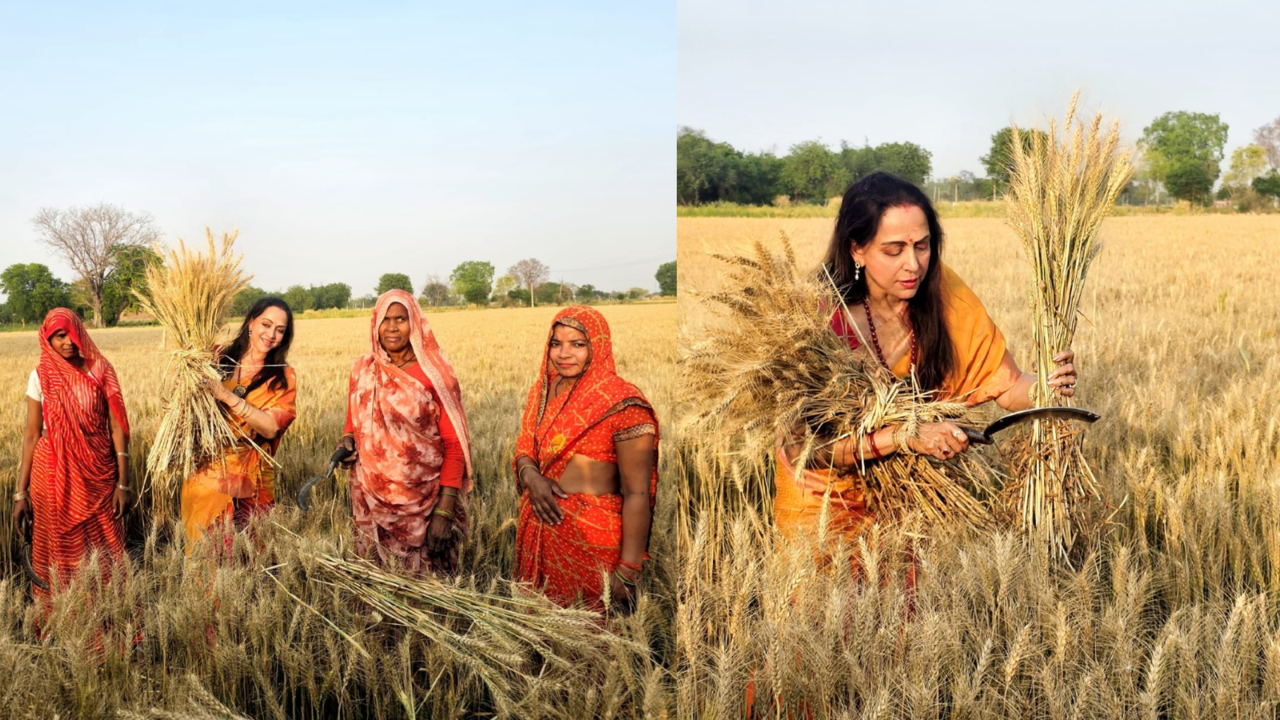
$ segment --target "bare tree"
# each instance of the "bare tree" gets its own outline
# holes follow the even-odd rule
[[[450,298],[451,289],[436,273],[428,276],[421,292],[420,300],[423,304],[435,307],[447,304]]]
[[[149,244],[158,240],[159,233],[150,214],[129,212],[120,207],[104,203],[93,207],[73,207],[64,211],[53,208],[42,208],[32,220],[41,242],[61,256],[78,275],[94,313],[93,327],[104,327],[103,292],[114,269],[117,251],[125,246]]]
[[[547,281],[549,277],[549,268],[539,260],[532,258],[528,258],[520,261],[509,268],[508,272],[521,287],[527,288],[530,294],[531,305],[536,305],[534,298],[534,289],[539,285]]]
[[[1280,116],[1274,120],[1258,128],[1254,132],[1255,143],[1263,147],[1269,164],[1276,168],[1280,168]]]

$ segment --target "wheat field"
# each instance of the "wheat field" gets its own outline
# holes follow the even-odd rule
[[[56,606],[48,638],[37,636],[26,580],[19,572],[9,504],[0,516],[3,561],[0,576],[0,717],[254,717],[429,718],[509,716],[522,717],[660,717],[673,715],[675,519],[673,434],[665,432],[646,590],[634,615],[609,618],[600,639],[588,648],[563,648],[571,664],[526,667],[528,677],[485,680],[483,664],[424,641],[318,579],[314,549],[340,555],[351,547],[350,503],[343,480],[316,488],[317,506],[304,516],[294,505],[294,492],[305,479],[321,472],[341,431],[350,363],[369,348],[369,319],[299,320],[290,359],[299,377],[298,416],[280,447],[276,511],[236,545],[236,561],[224,563],[197,553],[188,560],[179,545],[164,541],[173,529],[170,521],[145,522],[136,512],[131,518],[132,576],[114,587],[68,592]],[[472,501],[472,536],[464,549],[462,586],[504,593],[502,581],[511,578],[517,499],[509,468],[524,399],[537,370],[550,321],[558,307],[427,314],[462,386],[472,433],[476,486]],[[666,430],[675,408],[675,304],[603,307],[613,331],[618,372],[646,392]],[[158,328],[91,330],[95,342],[118,371],[133,429],[131,448],[132,484],[137,487],[162,404],[154,391],[163,369]],[[39,357],[34,332],[0,334],[0,482],[9,496],[17,479],[27,376]],[[509,687],[513,697],[496,698],[489,680]],[[134,648],[126,636],[140,626],[142,639]]]
[[[682,718],[857,718],[1012,717],[1065,718],[1275,717],[1280,711],[1280,301],[1270,280],[1280,267],[1280,216],[1110,217],[1101,228],[1102,252],[1091,271],[1075,342],[1079,372],[1078,404],[1103,414],[1087,435],[1086,452],[1106,495],[1105,526],[1082,541],[1070,564],[1048,561],[1009,531],[980,536],[960,528],[879,528],[856,547],[838,548],[826,563],[814,563],[816,547],[782,541],[769,527],[771,477],[727,477],[712,465],[715,449],[682,434],[677,470],[681,563],[677,586],[677,705]],[[714,320],[689,291],[716,287],[720,269],[707,253],[744,250],[753,238],[770,243],[783,231],[791,237],[802,265],[816,265],[833,229],[830,219],[677,218],[681,337],[714,331]],[[1023,368],[1029,361],[1028,269],[1012,232],[998,218],[944,219],[945,258],[983,300]],[[903,585],[908,549],[920,562],[915,609],[909,611]],[[848,554],[859,555],[868,577],[856,582],[848,570]]]

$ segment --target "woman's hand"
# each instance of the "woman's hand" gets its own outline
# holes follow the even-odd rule
[[[29,500],[24,499],[16,502],[12,516],[12,525],[16,532],[19,531],[20,523],[21,518],[25,515],[29,515],[31,512]]]
[[[1048,377],[1047,384],[1056,391],[1059,396],[1069,398],[1074,396],[1077,376],[1074,364],[1074,351],[1067,348],[1052,359],[1059,365]]]
[[[538,473],[536,467],[527,465],[522,468],[520,475],[521,483],[525,486],[533,514],[544,522],[551,525],[558,525],[562,522],[564,513],[556,501],[557,498],[563,499],[569,497],[555,481]],[[531,473],[526,470],[532,468],[536,471]]]
[[[209,379],[206,382],[205,387],[212,397],[223,405],[228,405],[241,399],[226,388],[219,380]]]
[[[610,573],[610,596],[612,605],[617,611],[624,612],[630,612],[634,607],[636,595],[636,587],[622,582],[616,572]]]
[[[128,500],[128,489],[123,487],[117,486],[114,491],[113,496],[113,518],[119,519],[124,517],[127,512]]]
[[[452,519],[440,514],[433,514],[429,524],[425,544],[429,555],[437,556],[445,554],[451,547],[454,541],[454,525]]]
[[[931,456],[941,460],[948,460],[969,448],[968,436],[955,423],[945,422],[929,423],[921,425],[916,436],[908,441],[910,448],[917,454]]]
[[[335,449],[344,448],[348,450],[349,454],[345,460],[341,461],[341,466],[347,469],[351,468],[358,459],[358,452],[356,445],[352,436],[347,435],[342,437],[338,442]]]

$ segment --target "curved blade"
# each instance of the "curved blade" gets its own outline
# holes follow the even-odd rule
[[[299,508],[304,512],[309,511],[311,504],[311,494],[316,484],[323,480],[327,479],[330,475],[319,475],[308,480],[302,485],[297,494],[296,499]]]
[[[1054,418],[1076,420],[1088,423],[1096,422],[1100,418],[1100,414],[1087,409],[1072,407],[1043,407],[1024,410],[1008,414],[991,423],[985,430],[984,434],[989,437],[1002,430],[1025,421]]]
[[[48,583],[39,577],[34,568],[32,558],[32,539],[33,529],[31,516],[24,515],[19,520],[19,528],[23,541],[20,551],[21,561],[25,571],[36,586],[43,590],[47,591],[51,588]]]

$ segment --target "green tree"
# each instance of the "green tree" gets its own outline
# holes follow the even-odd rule
[[[1236,148],[1233,152],[1229,171],[1223,178],[1223,187],[1229,190],[1233,197],[1237,197],[1243,193],[1252,190],[1253,181],[1264,174],[1267,168],[1267,158],[1265,149],[1259,145],[1255,144]]]
[[[550,304],[564,304],[572,300],[573,296],[573,290],[571,286],[553,282],[546,282],[536,288],[536,300],[541,303]]]
[[[72,303],[70,286],[54,276],[46,265],[36,263],[11,265],[0,274],[0,288],[7,296],[6,311],[13,320],[28,323],[40,323],[50,309],[57,307],[69,307]]]
[[[1010,174],[1009,169],[1012,162],[1012,127],[1004,127],[991,136],[991,148],[987,154],[979,158],[987,172],[987,177],[995,183],[992,193],[1008,184]],[[1047,140],[1047,134],[1039,130],[1020,128],[1020,135],[1022,139],[1024,149],[1030,150],[1037,135],[1043,141]]]
[[[292,285],[285,292],[282,299],[288,304],[294,313],[301,313],[313,307],[314,299],[310,290],[300,285]]]
[[[648,289],[637,287],[632,287],[627,292],[627,296],[629,300],[640,300],[648,297],[649,293]]]
[[[1203,204],[1208,198],[1213,186],[1213,179],[1204,164],[1194,159],[1187,159],[1166,170],[1164,184],[1170,195],[1181,200],[1186,200],[1194,204]]]
[[[892,173],[918,186],[923,186],[931,171],[931,153],[923,148],[910,142],[880,144],[873,150],[872,155],[875,170]]]
[[[597,295],[597,291],[593,285],[589,284],[585,284],[580,286],[579,286],[576,292],[576,298],[580,301],[589,302],[595,299]]]
[[[840,160],[840,156],[832,152],[820,141],[806,141],[793,146],[784,160],[781,178],[783,190],[795,200],[822,203],[830,197],[842,194],[849,176]]]
[[[251,286],[237,293],[232,303],[231,314],[236,317],[244,317],[257,300],[268,295],[263,289]]]
[[[687,127],[682,127],[678,130],[676,148],[677,186],[677,203],[684,205],[695,205],[705,198],[717,195],[726,175],[726,150],[707,138],[702,131]]]
[[[375,295],[380,295],[390,290],[395,289],[403,290],[411,294],[413,293],[413,287],[408,275],[401,273],[388,273],[381,276],[375,290]]]
[[[528,289],[521,287],[517,287],[507,292],[507,297],[518,302],[523,306],[529,306],[531,303],[531,296]]]
[[[675,260],[660,265],[655,275],[655,278],[659,284],[661,296],[675,296],[677,293],[677,264]]]
[[[465,261],[457,266],[451,274],[449,279],[455,291],[466,299],[468,303],[483,305],[488,304],[492,289],[492,283],[494,275],[494,267],[491,263],[482,261]]]
[[[1255,192],[1259,194],[1273,197],[1280,201],[1280,171],[1273,170],[1267,175],[1255,178],[1251,184]]]
[[[308,287],[308,290],[312,300],[312,308],[319,310],[330,309],[340,309],[346,307],[351,297],[351,287],[344,283],[330,283],[324,285]]]
[[[1219,176],[1229,125],[1220,121],[1217,114],[1197,113],[1180,111],[1166,113],[1155,120],[1144,131],[1139,143],[1145,152],[1152,176],[1165,184],[1171,195],[1185,199],[1170,184],[1175,170],[1179,178],[1176,182],[1183,191],[1193,190],[1201,196],[1207,196],[1208,189],[1200,193],[1201,175],[1186,168],[1189,163],[1198,163],[1204,168],[1210,188]]]
[[[134,291],[145,296],[148,292],[146,277],[146,271],[149,267],[163,264],[163,259],[151,246],[143,245],[118,245],[112,250],[113,260],[112,268],[103,287],[102,298],[103,324],[109,326],[117,324],[121,315],[126,312],[136,312],[138,308],[138,300]]]

